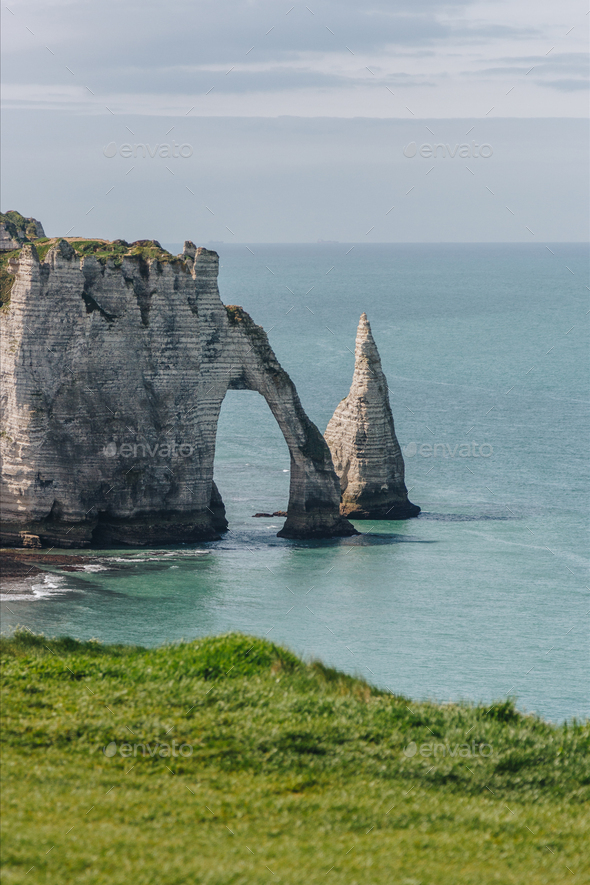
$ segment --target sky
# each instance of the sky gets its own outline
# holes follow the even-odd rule
[[[3,9],[3,206],[40,218],[49,234],[136,238],[153,236],[162,241],[311,242],[322,239],[356,242],[451,241],[581,241],[588,236],[588,9],[578,0],[475,2],[310,0],[309,5],[274,0],[211,2],[124,2],[77,0],[11,0]]]

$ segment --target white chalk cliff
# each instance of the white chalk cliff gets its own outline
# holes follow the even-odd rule
[[[294,538],[329,537],[356,533],[339,511],[340,487],[324,438],[304,412],[292,381],[277,361],[265,333],[240,307],[227,307],[221,302],[217,285],[218,254],[185,242],[184,254],[174,258],[152,241],[122,246],[109,255],[78,254],[67,240],[58,240],[41,262],[34,244],[25,244],[8,268],[14,276],[9,303],[2,308],[2,424],[1,543],[12,545],[43,545],[61,547],[176,543],[215,539],[227,526],[223,504],[213,481],[216,433],[221,404],[228,389],[256,389],[266,400],[283,433],[291,456],[290,494],[286,522],[279,535]]]
[[[342,498],[341,513],[353,519],[403,519],[416,516],[421,509],[409,501],[404,479],[404,462],[400,446],[396,437],[388,393],[388,386],[366,314],[362,313],[356,338],[354,375],[349,393],[339,404],[325,432],[325,438],[330,448],[335,469],[340,478]]]

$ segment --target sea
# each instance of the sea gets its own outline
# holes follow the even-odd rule
[[[151,646],[233,631],[269,638],[309,660],[317,659],[408,698],[485,704],[511,696],[521,710],[557,722],[588,717],[590,593],[588,579],[589,426],[588,247],[582,244],[365,244],[324,243],[284,245],[207,243],[220,254],[220,293],[225,304],[241,304],[266,331],[276,355],[294,381],[306,412],[323,432],[339,401],[347,394],[353,374],[355,333],[361,312],[366,310],[388,382],[396,430],[404,455],[410,499],[423,509],[418,519],[356,523],[358,537],[312,542],[278,539],[282,518],[254,518],[254,514],[287,509],[290,459],[282,435],[261,395],[247,391],[229,392],[223,404],[217,438],[214,476],[225,503],[230,530],[219,542],[165,548],[104,551],[80,572],[51,572],[4,588],[1,629],[8,634],[17,624],[43,634]]]

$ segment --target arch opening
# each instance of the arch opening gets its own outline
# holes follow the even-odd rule
[[[278,425],[262,396],[256,391],[246,390],[242,391],[228,390],[221,405],[216,434],[213,479],[224,502],[226,517],[231,527],[241,525],[248,527],[252,518],[258,513],[286,512],[288,507],[290,478],[290,457],[288,447]],[[279,516],[275,516],[272,525],[278,520],[285,521]]]

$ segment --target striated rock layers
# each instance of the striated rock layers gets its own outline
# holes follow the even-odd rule
[[[286,521],[279,535],[292,538],[330,537],[357,533],[339,511],[340,489],[325,440],[304,412],[292,381],[277,361],[264,332],[240,307],[225,307],[218,296],[218,254],[186,242],[183,256],[173,257],[152,240],[133,244],[58,240],[40,262],[35,246],[26,243],[10,267],[15,276],[8,305],[2,309],[2,542],[6,545],[71,547],[176,543],[215,539],[227,527],[224,505],[212,479],[216,433],[221,404],[228,389],[254,389],[264,396],[285,437],[291,456],[290,494]]]
[[[379,355],[366,314],[360,318],[356,339],[354,376],[348,396],[340,402],[325,432],[325,438],[330,448],[334,465],[340,479],[342,496],[341,513],[354,519],[404,519],[418,515],[420,508],[409,501],[404,479],[404,461],[394,428],[394,423],[389,401],[387,381],[383,372]]]

